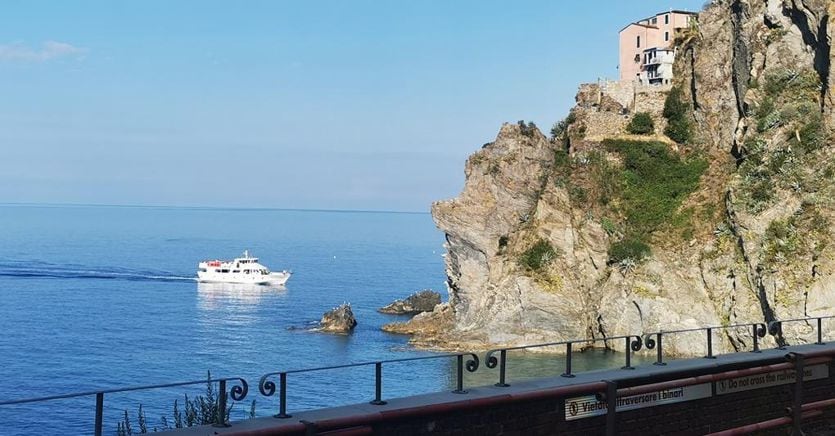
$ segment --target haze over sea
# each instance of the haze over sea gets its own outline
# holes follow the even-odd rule
[[[233,408],[232,419],[244,419],[254,398],[258,416],[276,413],[277,395],[268,399],[257,394],[258,377],[267,372],[430,354],[409,348],[406,337],[382,333],[380,326],[399,318],[380,314],[375,309],[420,289],[432,288],[444,294],[443,235],[434,226],[429,214],[401,213],[147,207],[0,205],[0,329],[0,400],[199,379],[209,371],[216,377],[241,376],[250,382],[249,397]],[[3,434],[86,434],[93,430],[95,397],[0,407]],[[373,396],[373,366],[353,369],[291,375],[288,384],[289,411],[369,401]],[[194,278],[198,261],[208,258],[233,258],[246,248],[272,270],[291,269],[294,273],[285,289],[197,284]],[[454,361],[432,360],[417,363],[386,365],[384,371],[384,398],[450,389],[454,382]],[[193,390],[177,388],[108,395],[105,399],[105,432],[112,435],[121,414],[127,409],[136,428],[136,409],[143,404],[151,428],[158,425],[161,414],[171,418],[173,401],[205,390],[199,386]],[[325,311],[344,302],[351,302],[359,323],[353,335],[344,336],[308,332]],[[511,376],[558,374],[563,362],[558,358],[528,358],[511,368]],[[574,364],[577,370],[611,364],[621,356],[593,355]],[[482,367],[476,375],[468,374],[467,383],[493,384],[495,372]]]

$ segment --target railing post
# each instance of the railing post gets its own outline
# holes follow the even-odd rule
[[[216,422],[212,427],[229,427],[229,425],[226,421],[226,407],[227,399],[226,380],[221,379],[219,382],[219,386],[218,405],[216,412]]]
[[[628,336],[625,338],[625,365],[621,368],[624,369],[631,370],[635,368],[631,366],[631,338],[632,337]]]
[[[710,359],[715,359],[715,356],[713,355],[712,344],[712,328],[708,328],[706,329],[707,335],[707,355],[704,357]]]
[[[467,392],[463,387],[463,380],[464,358],[460,353],[457,357],[457,386],[453,393],[460,394],[466,394]]]
[[[567,342],[566,345],[566,356],[565,373],[561,374],[562,377],[571,378],[576,377],[572,372],[572,342]]]
[[[613,436],[617,435],[617,383],[614,381],[606,380],[606,399],[607,405],[606,428],[606,436]]]
[[[663,360],[663,355],[662,338],[663,334],[659,331],[656,335],[657,341],[657,358],[656,362],[653,363],[653,365],[660,366],[665,366],[666,364]]]
[[[103,409],[104,393],[100,392],[96,394],[95,426],[94,432],[95,436],[102,436],[103,424]]]
[[[375,405],[383,405],[387,403],[381,399],[382,389],[382,362],[375,362],[375,399],[369,403]]]
[[[501,387],[507,387],[510,385],[506,383],[506,360],[507,350],[500,350],[499,374],[499,382],[494,386]]]
[[[289,417],[293,416],[286,413],[286,397],[287,375],[286,371],[279,374],[280,378],[279,397],[279,413],[273,416],[276,418],[283,419],[291,418]]]
[[[817,340],[816,344],[819,345],[825,345],[825,344],[822,339],[823,339],[822,326],[822,318],[818,317],[820,318],[817,318]]]
[[[777,345],[776,349],[782,350],[786,350],[787,343],[778,339],[782,337],[782,321],[775,321],[768,324],[768,333],[772,335],[777,337]]]
[[[804,356],[799,354],[794,354],[795,360],[795,382],[793,403],[792,410],[792,422],[793,428],[792,435],[804,435],[801,428],[802,420],[803,383],[804,375]]]
[[[752,324],[753,330],[753,348],[752,352],[756,353],[760,353],[761,352],[759,346],[758,326],[756,323]]]

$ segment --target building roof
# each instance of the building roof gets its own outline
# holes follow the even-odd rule
[[[693,16],[697,16],[699,14],[697,12],[693,12],[682,10],[671,9],[671,10],[661,12],[644,19],[633,22],[628,24],[621,29],[619,33],[631,26],[636,25],[641,26],[647,28],[653,28],[658,29],[659,27],[653,25],[643,24],[642,25],[641,21],[648,21],[652,19],[662,15],[671,13],[676,14],[681,14]]]
[[[639,22],[634,22],[628,24],[622,28],[619,32],[619,33],[631,26],[633,26],[633,25],[647,28],[658,29],[659,27],[652,25],[643,24]]]
[[[672,10],[667,11],[656,14],[659,15],[666,13],[671,13],[684,14],[693,16],[697,16],[699,12],[695,12],[683,10],[677,10]]]

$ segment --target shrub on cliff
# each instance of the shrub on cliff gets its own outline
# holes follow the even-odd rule
[[[632,134],[643,135],[654,133],[655,129],[653,120],[650,114],[646,112],[639,112],[635,114],[626,128],[627,132]]]
[[[538,271],[549,264],[557,256],[557,252],[551,244],[547,240],[540,239],[524,252],[520,255],[519,262],[525,268],[532,271]]]
[[[532,122],[525,123],[525,120],[518,120],[518,124],[523,135],[528,137],[533,138],[535,133],[537,130],[537,126]]]
[[[604,143],[610,150],[619,153],[623,159],[623,175],[624,187],[621,193],[621,206],[626,217],[628,227],[635,233],[641,235],[649,234],[670,218],[686,197],[698,187],[699,178],[707,167],[707,162],[702,158],[684,159],[669,150],[665,144],[656,142],[628,141],[615,141],[609,140]]]
[[[562,138],[569,126],[576,121],[576,116],[574,112],[570,112],[566,117],[566,118],[555,123],[552,127],[550,132],[552,141],[555,141]]]
[[[649,254],[648,242],[650,235],[664,224],[668,223],[685,198],[698,187],[699,179],[707,167],[707,162],[700,158],[685,159],[669,150],[666,144],[657,142],[639,141],[608,140],[603,143],[608,150],[620,154],[623,160],[623,167],[619,176],[621,189],[614,193],[619,214],[624,217],[623,232],[627,236],[610,247],[610,263],[616,263],[628,258],[638,261]]]
[[[688,105],[682,98],[682,91],[677,87],[673,87],[666,98],[663,112],[663,116],[669,121],[663,133],[678,143],[686,143],[691,139],[693,128]]]
[[[632,237],[628,237],[614,243],[609,248],[608,252],[609,260],[609,264],[619,264],[625,261],[630,260],[634,262],[638,262],[650,254],[650,247],[644,242],[639,239]]]

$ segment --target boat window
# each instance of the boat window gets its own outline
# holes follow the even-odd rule
[[[199,272],[207,272],[207,269],[205,268],[199,268]]]
[[[219,271],[222,273],[229,273],[229,269],[223,269]]]
[[[235,270],[231,271],[234,273],[238,273],[241,271],[237,269]]]
[[[248,270],[244,270],[245,275],[246,274],[250,274],[250,270],[246,269]]]

